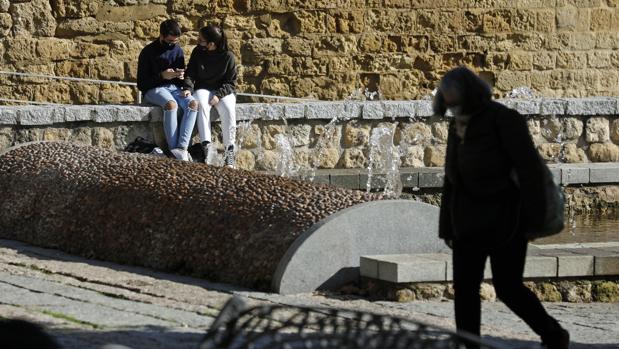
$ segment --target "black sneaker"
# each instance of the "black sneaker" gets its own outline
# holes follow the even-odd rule
[[[235,161],[234,146],[230,144],[225,151],[224,156],[224,164],[226,167],[235,168]]]

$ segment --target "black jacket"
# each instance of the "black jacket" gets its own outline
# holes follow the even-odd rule
[[[533,226],[540,226],[544,213],[545,202],[543,181],[544,165],[533,143],[524,117],[516,111],[495,102],[490,102],[472,117],[467,127],[464,139],[460,139],[455,130],[455,121],[450,122],[445,167],[445,174],[439,224],[439,237],[482,246],[496,246],[508,240],[511,236],[528,231]]]
[[[231,51],[223,51],[215,52],[202,49],[198,46],[192,51],[185,76],[184,88],[192,91],[200,89],[205,89],[213,92],[215,96],[222,98],[234,92],[237,78],[236,66],[234,56]]]
[[[185,69],[184,54],[180,46],[176,45],[169,47],[162,45],[158,38],[142,49],[139,56],[138,62],[137,83],[139,90],[145,93],[150,89],[169,84],[174,84],[180,87],[182,86],[182,80],[179,79],[165,80],[159,74],[169,68]]]

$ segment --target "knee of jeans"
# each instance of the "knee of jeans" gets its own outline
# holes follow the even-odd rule
[[[172,110],[177,108],[177,104],[173,101],[169,101],[165,104],[164,109],[167,110]]]
[[[194,111],[197,111],[198,109],[199,104],[197,100],[192,100],[189,104],[189,108]]]

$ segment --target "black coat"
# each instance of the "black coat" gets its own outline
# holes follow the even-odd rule
[[[450,122],[445,167],[445,176],[440,213],[439,230],[439,238],[458,241],[463,244],[493,247],[507,241],[510,237],[527,231],[534,226],[539,226],[543,219],[545,203],[543,181],[544,165],[533,143],[524,117],[516,111],[495,102],[490,102],[474,115],[468,123],[464,139],[460,139],[455,130],[455,121]]]
[[[229,51],[207,51],[198,46],[192,51],[185,75],[184,88],[193,91],[200,89],[205,89],[211,91],[220,99],[235,92],[237,76],[237,70],[234,55]]]

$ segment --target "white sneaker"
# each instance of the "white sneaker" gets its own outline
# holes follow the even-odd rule
[[[189,156],[189,154],[187,150],[179,148],[175,148],[169,151],[174,155],[175,158],[180,160],[183,161],[190,161]]]

